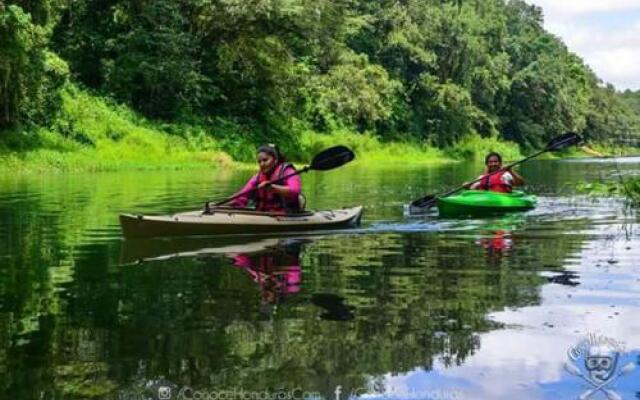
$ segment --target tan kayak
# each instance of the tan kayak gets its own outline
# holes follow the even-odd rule
[[[150,216],[126,214],[120,214],[120,221],[124,236],[130,238],[169,236],[231,235],[236,234],[261,234],[323,230],[352,227],[359,224],[362,212],[362,206],[326,211],[306,212],[297,214],[281,215],[244,209],[224,208],[215,208],[211,214],[205,214],[201,211],[196,211],[160,216]]]

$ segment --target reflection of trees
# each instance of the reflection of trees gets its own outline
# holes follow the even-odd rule
[[[110,391],[115,384],[106,384],[95,378],[97,369],[104,375],[111,368],[103,362],[93,361],[83,355],[91,342],[93,347],[105,347],[104,334],[98,334],[95,319],[109,304],[98,304],[98,308],[79,310],[69,306],[69,299],[85,296],[83,291],[97,285],[108,286],[108,246],[81,245],[93,228],[100,232],[109,221],[114,219],[114,208],[136,200],[140,196],[126,189],[133,187],[133,182],[117,177],[101,180],[97,186],[94,177],[84,175],[54,181],[36,176],[28,179],[0,182],[0,330],[0,398],[33,398],[35,393],[51,394],[55,387],[60,392],[93,395]],[[84,275],[78,273],[75,262],[85,254],[92,254],[91,266],[83,270]],[[75,327],[66,325],[70,314],[82,320]],[[151,185],[161,183],[160,190],[164,190],[167,184],[162,178],[162,182],[154,181]],[[103,278],[107,279],[97,282],[94,278]]]
[[[43,222],[51,222],[46,216],[36,216],[31,210],[38,207],[38,199],[30,197],[20,188],[14,188],[16,200],[0,206],[0,238],[2,245],[0,249],[0,389],[2,393],[13,387],[22,391],[34,389],[26,384],[28,375],[20,372],[24,365],[38,363],[47,364],[52,322],[51,314],[59,309],[59,300],[55,292],[56,281],[64,283],[69,264],[59,263],[60,237],[49,231],[41,229]],[[59,265],[60,269],[50,270],[48,265]]]
[[[12,358],[31,348],[36,358],[20,357],[11,362],[5,391],[37,387],[77,397],[90,397],[111,393],[118,387],[131,392],[143,392],[148,381],[162,377],[179,386],[199,388],[238,388],[257,390],[299,387],[330,394],[338,384],[348,390],[366,385],[368,377],[418,368],[430,369],[437,358],[446,365],[460,364],[479,347],[478,333],[497,327],[486,319],[487,312],[539,302],[538,289],[544,280],[513,258],[510,267],[486,267],[482,250],[471,239],[443,233],[428,235],[387,235],[342,237],[305,244],[302,251],[303,280],[301,293],[281,303],[276,314],[266,320],[260,309],[260,288],[224,255],[178,258],[121,268],[109,267],[110,254],[97,248],[75,261],[73,281],[64,284],[65,292],[47,291],[48,303],[58,304],[59,309],[48,311],[47,323],[28,334],[28,346],[3,345]],[[336,293],[352,308],[356,319],[348,322],[325,321],[319,318],[322,310],[310,303],[313,292]],[[35,385],[26,386],[20,373],[31,363],[45,367]],[[522,252],[535,254],[542,242],[520,240]],[[4,326],[1,338],[15,334]],[[28,291],[12,293],[24,300]]]
[[[283,304],[273,321],[266,322],[260,314],[258,288],[223,258],[209,259],[206,264],[196,259],[187,259],[174,263],[156,263],[123,273],[120,301],[128,312],[119,312],[121,331],[135,360],[148,360],[145,371],[139,371],[137,362],[132,362],[120,379],[137,372],[148,378],[163,376],[176,384],[203,387],[240,387],[250,390],[283,387],[300,387],[330,393],[337,384],[347,388],[363,386],[368,376],[410,370],[417,367],[431,368],[436,357],[446,365],[459,364],[479,347],[477,333],[496,327],[485,318],[487,312],[539,301],[537,288],[544,282],[536,274],[515,272],[509,267],[487,270],[481,250],[466,238],[458,239],[445,235],[380,235],[323,240],[306,247],[302,262],[305,272],[302,294]],[[344,297],[347,304],[355,307],[355,321],[346,323],[321,321],[318,317],[320,310],[308,304],[311,294],[319,291],[336,293]],[[140,286],[150,288],[151,292],[140,292]],[[536,247],[537,242],[522,245]]]
[[[0,210],[1,225],[12,231],[0,233],[4,247],[0,249],[0,398],[33,398],[35,393],[81,398],[108,395],[116,399],[118,389],[141,393],[150,380],[164,378],[180,386],[188,385],[197,388],[242,388],[249,390],[296,386],[329,394],[340,384],[345,392],[364,385],[370,377],[422,367],[429,370],[438,361],[448,365],[460,364],[479,347],[478,333],[497,327],[485,318],[488,312],[539,303],[539,288],[545,281],[537,272],[557,263],[579,247],[582,239],[553,240],[526,236],[517,230],[511,232],[515,244],[508,261],[491,266],[473,237],[454,232],[403,235],[391,234],[328,237],[303,245],[301,262],[304,274],[300,293],[283,300],[274,315],[267,319],[260,309],[260,288],[224,255],[192,256],[123,267],[116,266],[120,244],[115,240],[87,239],[87,232],[101,233],[117,211],[145,201],[136,187],[118,191],[108,186],[72,203],[67,210],[56,214],[63,192]],[[328,321],[318,318],[324,311],[311,303],[313,293],[331,293],[343,298],[356,317],[349,322]],[[563,229],[578,231],[589,221],[563,222]]]

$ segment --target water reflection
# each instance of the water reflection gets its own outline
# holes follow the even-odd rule
[[[271,315],[275,310],[280,301],[299,292],[302,281],[302,269],[300,259],[300,255],[303,245],[301,240],[284,240],[256,254],[251,254],[246,252],[234,253],[229,254],[233,261],[233,265],[244,271],[259,287],[261,300],[261,308],[264,314]]]
[[[276,238],[246,237],[231,237],[201,238],[162,238],[126,240],[122,243],[120,259],[120,263],[124,265],[184,258],[202,258],[220,256],[237,253],[253,254],[276,248],[280,245],[281,239]]]
[[[313,295],[312,300],[313,304],[324,309],[324,313],[320,315],[320,318],[327,320],[340,321],[349,321],[354,319],[354,315],[353,313],[354,307],[345,304],[345,298],[329,293],[318,293]]]
[[[227,258],[233,266],[243,271],[259,288],[262,304],[261,308],[264,314],[271,315],[276,309],[281,300],[299,292],[302,282],[302,270],[300,258],[304,243],[311,242],[308,238],[291,239],[238,237],[211,238],[168,238],[125,240],[122,247],[120,261],[122,265],[139,264],[179,259],[179,258],[206,261],[208,257],[218,264],[221,258]]]
[[[464,178],[477,168],[471,165],[403,170],[346,169],[338,174],[306,175],[310,202],[316,208],[330,208],[348,204],[365,204],[367,209],[362,230],[306,238],[201,239],[122,242],[116,216],[121,211],[159,213],[188,209],[211,196],[211,181],[221,196],[247,177],[240,172],[219,177],[191,174],[132,174],[0,180],[0,399],[120,399],[139,394],[149,396],[160,385],[209,391],[237,388],[254,391],[300,388],[335,399],[336,388],[371,397],[397,390],[464,390],[464,399],[572,399],[581,393],[580,381],[563,371],[567,348],[586,333],[597,330],[626,343],[629,353],[637,355],[639,343],[640,280],[637,267],[640,245],[635,216],[621,211],[619,202],[575,197],[575,182],[601,174],[604,165],[547,162],[529,164],[523,172],[543,193],[538,209],[515,218],[453,221],[434,219],[406,220],[400,204]],[[618,382],[625,399],[638,391],[639,376],[631,374]]]
[[[490,260],[490,264],[499,264],[503,257],[507,256],[512,247],[513,243],[511,232],[503,230],[498,230],[496,231],[483,232],[483,236],[477,242],[486,252],[486,257]]]
[[[479,237],[476,241],[477,245],[485,250],[485,256],[487,260],[487,264],[493,266],[500,265],[504,257],[508,258],[515,245],[514,236],[518,236],[518,230],[524,227],[529,217],[527,213],[513,213],[486,220],[479,221],[475,224],[479,232]]]

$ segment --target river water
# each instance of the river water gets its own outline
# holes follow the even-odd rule
[[[588,197],[576,190],[577,184],[618,179],[640,174],[640,158],[599,160],[532,161],[522,166],[528,191],[538,195],[539,207],[527,213],[481,219],[440,220],[435,212],[417,218],[403,215],[403,204],[423,195],[444,190],[477,175],[483,166],[471,163],[442,166],[348,166],[330,172],[311,172],[303,177],[309,208],[324,209],[363,204],[365,209],[361,228],[321,234],[278,237],[201,238],[124,241],[116,217],[121,212],[160,214],[197,208],[206,200],[223,198],[244,183],[250,171],[151,172],[0,177],[0,399],[348,399],[527,399],[640,398],[640,238],[637,215],[619,199]]]

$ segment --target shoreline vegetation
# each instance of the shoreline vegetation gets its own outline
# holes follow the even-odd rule
[[[578,190],[586,195],[596,197],[615,197],[624,198],[628,205],[635,208],[640,208],[640,177],[634,176],[630,177],[625,177],[615,181],[586,183],[578,186]]]
[[[148,120],[124,105],[118,105],[74,86],[70,86],[62,90],[62,104],[52,129],[38,128],[29,131],[15,130],[5,132],[0,138],[0,170],[38,173],[46,171],[69,172],[90,172],[136,170],[169,170],[211,168],[254,168],[253,155],[255,144],[244,141],[238,132],[225,132],[221,135],[211,134],[205,126],[182,124],[164,124]],[[371,134],[340,131],[331,134],[319,133],[301,129],[295,150],[288,152],[288,156],[297,163],[307,163],[318,151],[336,144],[346,144],[355,151],[359,163],[378,163],[403,161],[409,163],[439,163],[454,162],[458,157],[471,155],[477,147],[499,150],[518,157],[517,145],[501,142],[496,139],[467,138],[454,150],[443,150],[430,146],[407,142],[382,142]],[[234,158],[230,153],[236,153]]]
[[[224,132],[225,139],[221,140],[210,134],[205,126],[182,124],[164,124],[148,120],[126,106],[111,102],[82,89],[70,85],[61,91],[61,106],[52,128],[14,129],[5,131],[0,138],[0,171],[24,173],[63,172],[91,172],[141,170],[163,170],[235,168],[240,169],[253,167],[252,155],[255,146],[228,132]],[[442,164],[482,158],[488,151],[499,151],[507,161],[523,157],[518,144],[493,137],[484,138],[477,135],[467,135],[453,145],[443,149],[413,141],[382,141],[370,133],[360,133],[344,130],[329,134],[300,129],[299,140],[291,154],[292,161],[302,164],[307,162],[318,152],[332,145],[345,144],[357,153],[357,162],[363,164],[383,164],[401,161],[408,164]],[[569,150],[559,157],[580,157],[628,155],[639,149],[594,144]],[[235,150],[228,151],[229,145],[246,148],[242,154],[236,148],[236,158],[231,155]]]
[[[244,168],[253,160],[256,145],[276,142],[293,162],[306,163],[321,149],[337,144],[348,145],[357,155],[357,162],[373,165],[388,163],[442,163],[481,158],[489,151],[499,151],[507,162],[532,153],[553,138],[567,132],[581,133],[590,145],[586,153],[610,155],[637,153],[624,145],[640,147],[640,91],[620,91],[600,79],[562,40],[544,29],[543,9],[521,0],[386,2],[358,0],[346,2],[290,0],[222,1],[210,2],[159,0],[145,2],[86,0],[10,0],[0,3],[0,170],[14,172],[138,170],[201,168]],[[546,157],[586,156],[575,148],[568,153]]]

